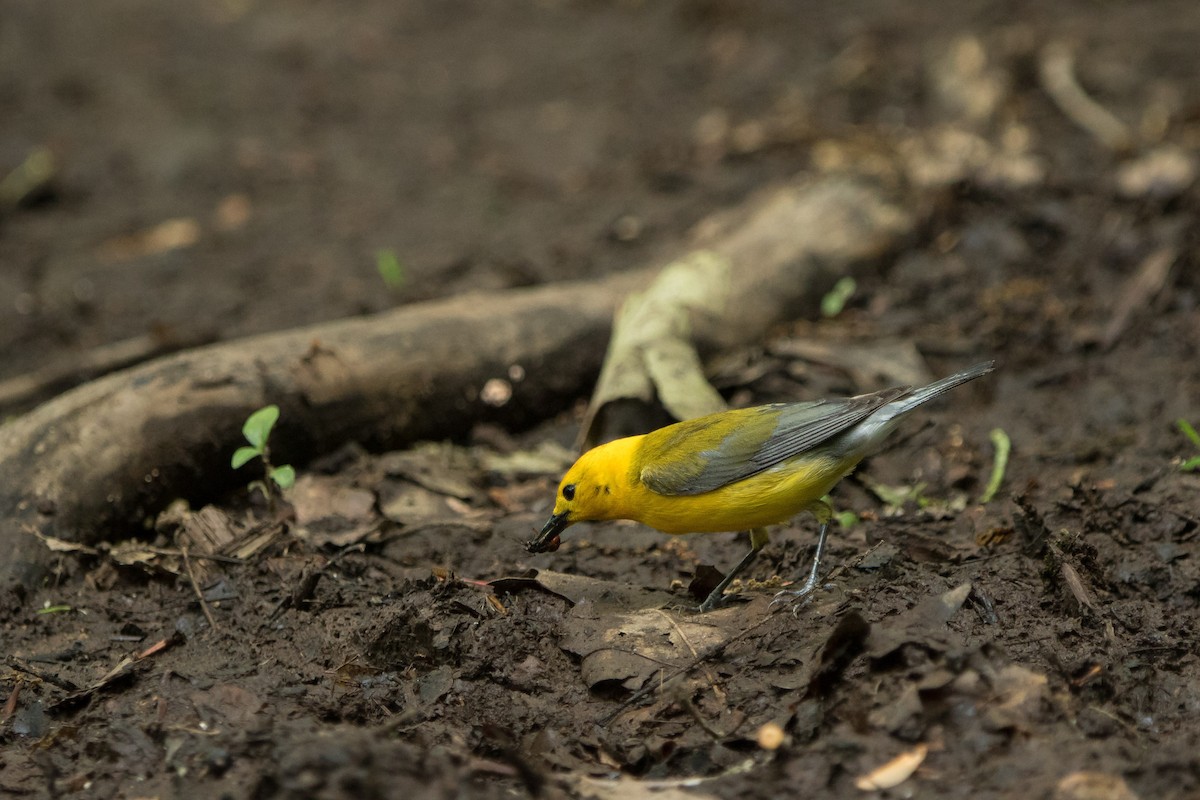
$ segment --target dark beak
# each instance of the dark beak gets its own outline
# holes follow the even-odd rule
[[[551,516],[535,539],[526,543],[526,550],[531,553],[553,552],[560,547],[560,535],[569,525],[568,517],[570,512],[563,512]]]

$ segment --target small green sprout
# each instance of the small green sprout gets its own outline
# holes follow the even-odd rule
[[[1186,419],[1180,418],[1176,422],[1177,427],[1185,437],[1191,441],[1200,450],[1200,434]],[[1200,456],[1194,456],[1184,461],[1180,466],[1180,470],[1186,472],[1191,472],[1200,469]]]
[[[262,461],[267,481],[253,481],[250,485],[251,490],[259,488],[273,507],[275,491],[286,490],[295,483],[295,469],[289,465],[273,466],[270,461],[270,453],[268,444],[269,436],[280,415],[279,407],[273,404],[257,410],[248,417],[242,429],[243,435],[250,445],[240,447],[234,452],[230,465],[237,470],[256,457]]]
[[[986,504],[992,500],[998,491],[1004,478],[1011,449],[1011,439],[1002,429],[996,428],[991,431],[990,437],[995,449],[992,474],[984,491],[979,500],[979,504]]]
[[[833,287],[821,300],[821,311],[823,316],[831,318],[839,315],[844,309],[847,302],[852,296],[856,290],[856,282],[852,277],[846,276],[838,280]]]
[[[42,607],[35,612],[41,615],[47,615],[72,611],[73,609],[70,605],[62,604],[50,604],[48,600]]]
[[[901,485],[891,486],[867,481],[867,488],[886,506],[889,514],[904,507],[906,503],[911,502],[922,508],[929,504],[929,500],[925,497],[924,492],[928,485],[926,482],[918,482],[912,485]]]
[[[397,291],[404,285],[406,273],[404,266],[392,249],[382,249],[376,252],[376,267],[380,276],[390,291]]]
[[[835,512],[833,518],[842,529],[848,529],[859,523],[860,519],[854,511],[850,510],[843,510],[845,511]]]
[[[853,510],[846,510],[842,511],[833,511],[832,515],[832,521],[837,523],[843,529],[848,529],[860,522],[858,515]],[[827,494],[820,499],[832,510],[833,506],[831,495]]]

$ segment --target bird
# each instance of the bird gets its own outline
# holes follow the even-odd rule
[[[897,387],[858,396],[764,405],[724,411],[672,424],[647,433],[616,439],[590,449],[579,457],[558,485],[553,512],[536,537],[524,544],[530,554],[558,550],[564,530],[577,522],[629,519],[671,535],[749,530],[751,549],[698,605],[701,613],[725,605],[729,583],[752,564],[769,540],[766,526],[781,523],[808,510],[820,526],[813,561],[803,586],[779,594],[801,599],[815,588],[833,513],[824,497],[889,435],[909,412],[960,385],[992,372],[996,362],[987,360],[920,388]]]

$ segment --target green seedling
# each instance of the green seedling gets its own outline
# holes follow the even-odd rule
[[[388,289],[394,292],[400,290],[405,282],[406,274],[404,266],[392,249],[382,249],[376,252],[376,265],[378,273]]]
[[[846,304],[856,290],[856,281],[847,275],[838,280],[833,287],[821,300],[821,311],[824,316],[830,318],[835,317],[842,313]]]
[[[1195,445],[1197,449],[1200,449],[1200,435],[1192,425],[1186,420],[1181,418],[1176,421],[1176,425],[1183,435]],[[1200,456],[1193,456],[1183,462],[1180,466],[1180,471],[1191,472],[1200,469]]]
[[[74,610],[70,605],[62,604],[55,604],[53,605],[48,603],[35,612],[41,615],[46,615],[67,612]]]
[[[840,512],[835,512],[833,518],[842,529],[848,529],[859,523],[860,519],[854,511],[849,510],[845,510]]]
[[[996,428],[991,431],[990,437],[995,449],[993,469],[987,485],[979,500],[980,504],[986,504],[992,500],[1000,488],[1005,475],[1011,449],[1011,441],[1008,435],[1002,429]]]
[[[291,487],[295,481],[295,469],[289,465],[273,466],[270,461],[270,452],[268,443],[271,431],[278,420],[280,412],[278,406],[272,404],[257,410],[248,417],[242,429],[243,435],[250,445],[240,447],[234,452],[230,465],[237,470],[255,458],[259,458],[263,465],[266,481],[253,481],[249,486],[250,490],[258,489],[262,491],[273,509],[276,494]]]
[[[859,523],[860,519],[854,511],[850,510],[834,511],[832,519],[843,529],[848,529]],[[826,494],[821,500],[833,509],[833,502],[830,495]]]
[[[885,504],[887,513],[891,513],[903,508],[907,503],[911,502],[919,508],[925,508],[933,502],[925,496],[924,492],[928,485],[925,481],[910,485],[891,486],[872,482],[866,482],[866,486],[879,500]]]

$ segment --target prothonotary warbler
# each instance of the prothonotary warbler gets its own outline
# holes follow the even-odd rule
[[[764,526],[782,522],[808,509],[821,523],[813,563],[804,586],[787,594],[801,597],[815,587],[832,513],[822,498],[894,429],[904,414],[958,386],[993,371],[994,361],[975,365],[922,388],[899,387],[853,397],[767,405],[726,411],[673,424],[647,434],[618,439],[593,448],[580,457],[561,480],[552,516],[526,550],[535,553],[557,550],[563,530],[576,522],[622,519],[635,520],[669,534],[750,530],[751,549],[699,606],[705,612],[722,604],[728,584],[754,560],[769,539]]]

